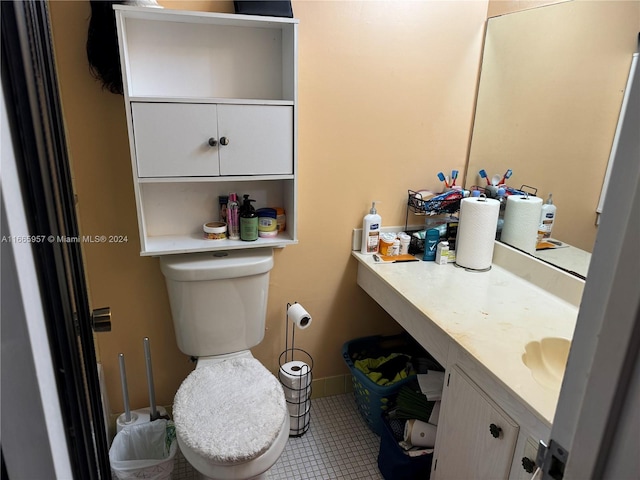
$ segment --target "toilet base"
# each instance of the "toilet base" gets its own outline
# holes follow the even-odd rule
[[[264,473],[246,480],[266,480],[267,478],[267,472],[264,472]],[[202,474],[198,472],[198,480],[216,480],[218,479],[213,479]]]

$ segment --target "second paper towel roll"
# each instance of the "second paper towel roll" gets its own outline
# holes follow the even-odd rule
[[[507,199],[506,207],[504,217],[504,224],[501,236],[501,241],[512,246],[531,254],[536,252],[537,236],[542,206],[542,199],[538,197],[514,195],[510,195]]]
[[[312,317],[304,308],[301,304],[295,303],[288,308],[287,314],[290,319],[294,322],[295,326],[301,329],[308,328],[312,321]]]
[[[458,231],[456,241],[456,264],[462,267],[475,270],[485,270],[491,267],[500,205],[497,200],[483,197],[464,198],[461,202]]]
[[[421,447],[433,447],[435,444],[436,435],[437,431],[437,427],[422,421],[414,419],[410,419],[405,423],[404,440],[414,446]]]

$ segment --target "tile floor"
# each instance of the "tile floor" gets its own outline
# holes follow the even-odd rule
[[[278,461],[267,474],[268,480],[383,480],[377,466],[377,460],[380,438],[370,431],[357,410],[353,393],[312,399],[310,429],[300,438],[289,438],[287,447]],[[179,453],[174,467],[173,480],[197,480],[198,474]]]

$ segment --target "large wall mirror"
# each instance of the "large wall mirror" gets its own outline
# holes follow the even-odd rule
[[[537,195],[545,199],[552,192],[557,213],[552,236],[570,247],[536,252],[536,256],[580,275],[585,275],[597,232],[597,208],[609,158],[633,53],[636,49],[640,24],[636,2],[574,0],[488,19],[473,132],[466,178],[466,187],[487,185],[477,173],[483,168],[490,177],[510,169],[514,172],[506,184],[517,189],[526,184],[537,189]]]

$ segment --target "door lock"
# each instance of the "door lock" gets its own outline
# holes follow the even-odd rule
[[[92,327],[93,331],[97,333],[102,332],[111,332],[111,311],[110,307],[104,307],[93,310],[91,316],[92,323]]]

